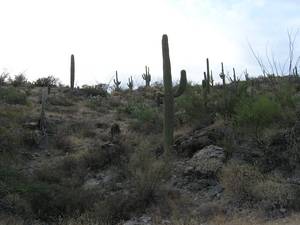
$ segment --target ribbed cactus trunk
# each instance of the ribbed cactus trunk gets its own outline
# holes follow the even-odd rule
[[[225,81],[225,76],[223,62],[221,64],[221,71],[222,77],[221,76],[222,79],[224,89],[226,84]]]
[[[172,84],[171,67],[169,53],[168,39],[167,35],[163,35],[162,39],[162,43],[163,65],[163,71],[164,93],[164,150],[166,155],[170,155],[173,143],[173,134],[174,112],[174,107],[173,88]]]
[[[206,86],[207,90],[208,94],[210,91],[210,71],[209,64],[209,60],[207,57],[206,61],[207,69],[206,76],[207,74],[207,88]]]
[[[75,73],[75,59],[73,53],[71,56],[71,61],[70,76],[70,85],[71,89],[74,89]]]

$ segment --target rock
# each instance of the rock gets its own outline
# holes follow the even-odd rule
[[[84,191],[85,190],[89,190],[94,188],[98,186],[101,182],[98,180],[94,178],[90,178],[92,179],[87,180],[83,186]]]
[[[207,135],[203,134],[193,134],[195,135],[187,136],[189,137],[185,136],[180,138],[175,141],[175,148],[178,154],[189,157],[192,157],[194,153],[200,149],[204,148],[204,147],[209,145],[213,143],[212,142],[208,137]]]
[[[144,215],[138,218],[134,218],[125,222],[125,223],[122,224],[125,225],[152,225],[152,218],[149,216]]]
[[[212,176],[216,175],[217,171],[223,166],[225,159],[225,154],[223,148],[217,146],[211,145],[204,148],[199,151],[188,161],[188,165],[185,167],[190,171],[191,171],[191,167],[193,167],[193,173],[195,173],[203,175],[206,177]]]
[[[230,134],[232,131],[227,128],[222,124],[214,124],[210,126],[205,128],[195,130],[192,132],[186,135],[180,137],[175,140],[175,144],[174,147],[177,153],[178,154],[187,157],[191,157],[195,154],[194,153],[205,147],[213,144],[224,137],[225,133]]]
[[[23,124],[24,129],[25,128],[32,129],[34,130],[38,128],[38,122],[27,122]]]

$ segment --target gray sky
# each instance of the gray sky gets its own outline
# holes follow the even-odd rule
[[[250,53],[247,40],[264,59],[266,47],[283,63],[288,55],[288,44],[287,31],[295,32],[300,26],[300,0],[159,0],[25,0],[0,0],[1,11],[0,16],[1,33],[0,50],[0,69],[7,71],[13,75],[22,72],[31,80],[44,76],[53,75],[59,78],[64,84],[69,84],[70,55],[75,54],[76,70],[76,84],[80,85],[84,84],[107,83],[118,69],[120,79],[127,82],[127,78],[132,75],[137,83],[142,83],[141,75],[144,71],[144,66],[149,65],[153,80],[162,80],[162,64],[161,41],[162,34],[168,34],[169,40],[173,79],[177,81],[181,69],[186,69],[189,81],[200,82],[203,78],[203,72],[205,68],[205,59],[209,56],[215,78],[220,71],[220,61],[224,62],[226,70],[231,72],[233,65],[240,75],[246,67],[251,76],[260,71],[255,60]],[[295,45],[295,55],[299,56],[299,48]]]

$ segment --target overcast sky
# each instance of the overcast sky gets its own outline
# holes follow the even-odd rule
[[[161,41],[162,34],[168,34],[172,69],[173,80],[177,80],[181,69],[187,69],[188,79],[199,83],[203,78],[203,72],[205,68],[205,59],[209,56],[215,77],[220,71],[220,62],[223,61],[227,71],[231,72],[233,65],[240,74],[246,67],[251,76],[259,72],[256,62],[250,52],[248,45],[248,40],[255,50],[263,57],[267,48],[283,62],[288,54],[288,44],[287,31],[295,32],[300,26],[300,0],[124,0],[0,0],[0,23],[1,27],[0,46],[0,70],[5,70],[13,75],[22,72],[31,80],[44,76],[53,75],[57,77],[65,84],[69,84],[70,58],[71,53],[75,55],[76,70],[76,85],[99,83],[108,83],[117,69],[123,84],[131,74],[138,84],[142,82],[141,77],[145,65],[149,65],[153,80],[162,80],[162,64]],[[297,45],[295,54],[299,56],[300,44],[300,37]]]

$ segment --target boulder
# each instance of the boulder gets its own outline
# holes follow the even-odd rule
[[[223,165],[225,160],[225,154],[223,148],[217,146],[211,145],[210,145],[195,153],[194,156],[187,162],[186,169],[190,172],[199,174],[205,177],[215,176],[216,174]]]
[[[225,134],[229,135],[233,132],[227,128],[226,128],[224,124],[217,124],[217,123],[208,127],[194,130],[194,131],[183,136],[178,137],[175,141],[175,143],[174,147],[177,153],[177,154],[181,155],[185,157],[190,157],[190,158],[195,154],[193,153],[197,152],[205,147],[216,143],[223,138]]]

